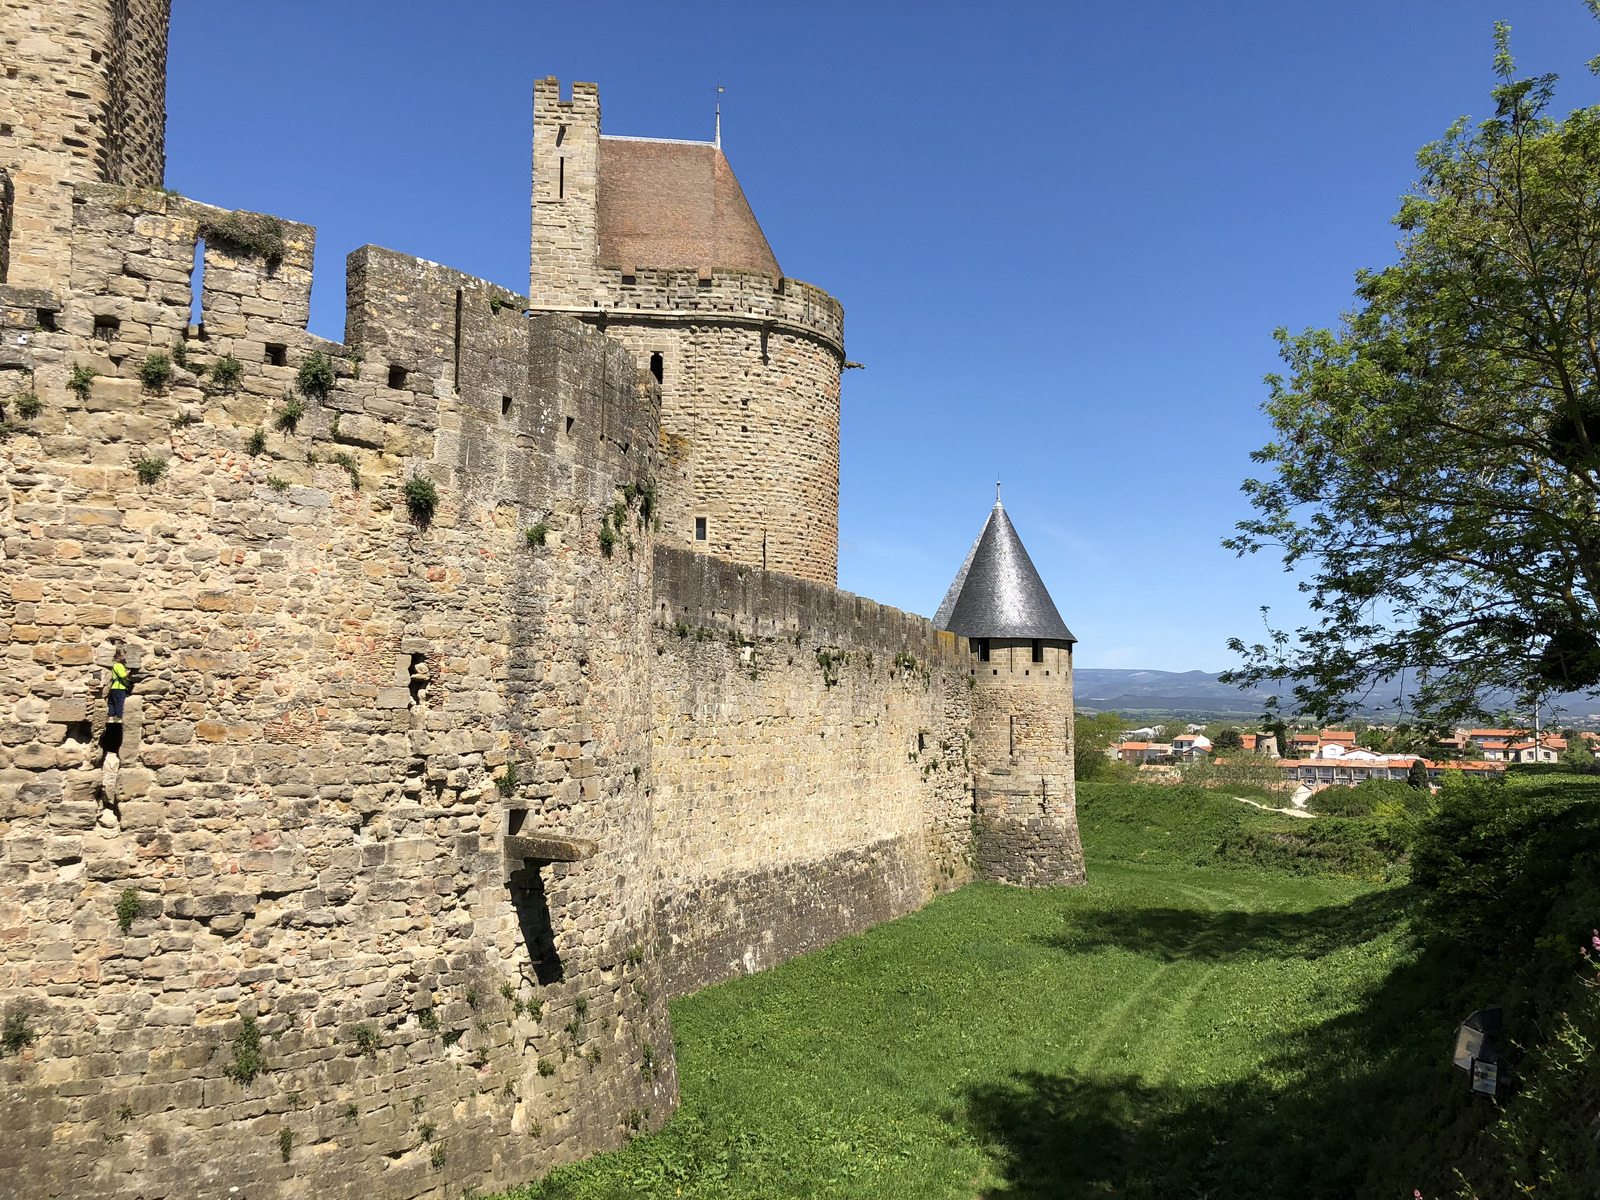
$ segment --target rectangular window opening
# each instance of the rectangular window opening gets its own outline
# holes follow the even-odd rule
[[[565,159],[563,157],[558,159],[558,198],[564,198],[564,167]]]
[[[990,646],[988,638],[976,639],[975,644],[980,662],[990,662]]]
[[[191,270],[190,288],[191,294],[191,310],[189,324],[193,326],[203,325],[203,291],[205,238],[198,238],[196,242]]]
[[[703,517],[699,517],[695,519],[695,540],[700,541],[707,541],[707,519]]]
[[[411,707],[417,707],[423,702],[430,678],[430,672],[426,655],[421,653],[413,653],[409,655],[408,674],[408,687]]]
[[[36,324],[41,331],[52,332],[57,331],[56,314],[54,310],[41,308],[36,311]]]
[[[1041,663],[1044,661],[1043,644],[1041,639],[1032,639],[1032,649],[1031,660],[1034,663]]]
[[[463,291],[458,288],[455,295],[454,332],[452,365],[453,385],[457,396],[461,395],[461,347],[462,337]]]
[[[1012,755],[1016,754],[1016,744],[1015,717],[1011,715],[1008,719],[1008,753]]]
[[[283,344],[268,343],[265,347],[265,360],[271,365],[281,367],[287,366],[287,347]]]
[[[565,432],[568,437],[572,436],[575,420],[573,416],[567,416],[565,423]]]
[[[120,327],[120,320],[114,316],[98,315],[94,318],[93,336],[95,340],[107,342],[114,340]]]
[[[513,397],[506,395],[501,397],[501,416],[509,416],[512,410],[513,404]]]
[[[401,390],[406,389],[408,373],[407,369],[401,366],[391,364],[388,369],[387,385],[390,389]]]
[[[664,382],[664,357],[662,353],[651,353],[649,367],[650,371],[657,383],[660,384]]]

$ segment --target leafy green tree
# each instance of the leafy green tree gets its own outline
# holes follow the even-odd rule
[[[1464,117],[1418,155],[1420,178],[1393,221],[1403,233],[1397,264],[1357,275],[1356,305],[1339,329],[1276,334],[1288,373],[1268,377],[1274,440],[1253,456],[1273,473],[1243,485],[1258,513],[1224,544],[1243,554],[1274,546],[1289,567],[1307,567],[1312,622],[1294,632],[1274,631],[1264,644],[1230,643],[1246,660],[1227,679],[1251,686],[1291,681],[1294,704],[1317,721],[1337,718],[1381,688],[1436,730],[1462,718],[1483,719],[1481,699],[1490,689],[1509,689],[1520,697],[1600,687],[1600,108],[1578,109],[1559,122],[1546,115],[1557,77],[1516,78],[1505,24],[1495,25],[1496,115],[1473,128]]]
[[[1212,740],[1214,749],[1219,753],[1238,752],[1243,749],[1243,743],[1242,736],[1239,730],[1232,728],[1227,728],[1217,732]]]
[[[1424,790],[1429,789],[1429,776],[1427,768],[1423,759],[1419,758],[1412,762],[1408,774],[1407,782],[1413,789]]]
[[[1114,776],[1116,764],[1105,753],[1118,739],[1124,727],[1124,720],[1115,712],[1092,714],[1080,712],[1075,715],[1074,730],[1074,767],[1076,780],[1089,781]]]

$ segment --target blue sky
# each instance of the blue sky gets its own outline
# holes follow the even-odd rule
[[[1299,606],[1293,583],[1268,559],[1238,560],[1217,545],[1247,509],[1237,488],[1265,434],[1262,375],[1275,367],[1272,328],[1331,324],[1349,301],[1354,270],[1393,260],[1395,202],[1414,177],[1414,152],[1461,114],[1486,115],[1494,19],[1508,20],[1522,68],[1562,73],[1559,109],[1600,102],[1600,85],[1581,65],[1600,50],[1600,31],[1578,1],[1376,0],[1369,2],[942,4],[438,3],[174,0],[169,68],[168,185],[205,202],[278,213],[319,227],[312,330],[342,339],[345,254],[365,242],[384,245],[526,290],[531,80],[543,76],[598,81],[607,132],[709,139],[716,84],[724,85],[723,146],[786,273],[821,286],[844,302],[851,371],[844,382],[840,586],[902,608],[932,614],[1004,479],[1007,508],[1071,628],[1084,666],[1221,670],[1229,635],[1256,636],[1262,603],[1291,618]]]

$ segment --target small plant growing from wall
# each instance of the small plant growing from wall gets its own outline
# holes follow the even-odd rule
[[[651,520],[656,511],[658,503],[658,496],[656,484],[653,480],[646,479],[637,483],[637,491],[640,498],[640,523],[642,527]]]
[[[169,355],[164,352],[155,352],[146,356],[139,368],[139,377],[142,385],[147,392],[157,393],[164,391],[171,379],[172,365]]]
[[[94,379],[99,375],[98,371],[91,367],[81,364],[74,364],[67,385],[68,389],[75,393],[81,402],[87,402]]]
[[[263,429],[258,428],[251,433],[247,440],[246,447],[248,454],[253,457],[262,455],[266,449],[266,435]]]
[[[518,768],[515,761],[510,761],[505,766],[504,770],[494,780],[496,788],[502,796],[509,796],[514,793],[518,785]]]
[[[442,1168],[445,1164],[447,1160],[447,1156],[445,1144],[441,1142],[432,1146],[430,1156],[430,1160],[434,1168]]]
[[[298,424],[305,414],[305,405],[299,396],[290,391],[285,391],[283,402],[275,419],[275,423],[280,430],[291,433],[295,432]]]
[[[359,1114],[358,1106],[353,1102],[346,1105],[340,1114],[343,1119],[348,1120],[355,1120]]]
[[[245,1016],[241,1022],[241,1027],[234,1043],[234,1062],[223,1069],[224,1073],[243,1085],[248,1085],[260,1074],[266,1070],[265,1058],[261,1051],[261,1036],[254,1016]]]
[[[612,522],[616,530],[621,531],[625,526],[627,514],[627,506],[626,501],[619,501],[613,506],[612,515]]]
[[[332,455],[329,461],[345,469],[350,481],[352,490],[359,491],[361,482],[358,465],[353,457],[347,453],[342,452]]]
[[[0,1033],[0,1054],[9,1055],[16,1055],[36,1042],[37,1034],[30,1026],[27,1014],[18,1009],[13,1009],[6,1017]]]
[[[464,998],[470,1009],[476,1009],[480,998],[476,986],[467,988]]]
[[[301,392],[307,397],[320,402],[326,398],[334,386],[335,374],[332,362],[326,354],[319,350],[314,350],[303,359],[298,372],[298,385]]]
[[[134,920],[140,916],[142,911],[142,901],[136,889],[130,887],[123,889],[119,896],[115,908],[117,920],[123,934],[128,934]]]
[[[180,339],[174,345],[170,353],[172,363],[179,368],[188,371],[195,372],[195,368],[191,363],[188,353],[186,341]],[[203,374],[203,367],[196,373]]]
[[[445,1032],[442,1036],[442,1044],[447,1048],[454,1046],[460,1041],[465,1031],[457,1028]]]
[[[546,522],[539,522],[523,532],[529,549],[546,546],[548,531]]]
[[[208,242],[217,244],[235,255],[261,257],[270,269],[275,269],[285,256],[286,246],[283,235],[285,226],[280,218],[264,214],[254,214],[234,211],[215,217],[206,217],[199,222],[198,234]]]
[[[418,1024],[425,1030],[431,1033],[437,1033],[440,1027],[440,1021],[436,1011],[432,1007],[417,1012]]]
[[[187,428],[199,422],[199,418],[192,413],[187,411],[176,414],[170,421],[172,428],[177,429]]]
[[[540,1076],[548,1078],[556,1073],[556,1066],[552,1061],[546,1058],[539,1058],[537,1064],[537,1069]]]
[[[138,460],[135,464],[135,472],[140,483],[146,485],[153,485],[165,474],[168,464],[167,459],[156,457],[145,457]]]
[[[267,485],[274,493],[281,494],[286,493],[290,486],[287,480],[281,478],[276,476],[271,476],[266,481]]]
[[[355,1027],[351,1036],[359,1053],[375,1060],[380,1046],[380,1038],[378,1032],[372,1025],[364,1023]]]
[[[838,667],[843,660],[843,655],[838,652],[833,652],[823,649],[816,652],[816,660],[823,673],[824,682],[827,687],[835,686],[839,682]]]
[[[278,1141],[282,1160],[286,1163],[290,1161],[294,1139],[293,1130],[284,1126],[279,1133]]]
[[[420,1124],[418,1131],[420,1139],[424,1144],[431,1143],[436,1130],[435,1125],[431,1122],[425,1121]]]
[[[211,381],[215,389],[222,392],[232,393],[237,390],[242,379],[243,371],[242,363],[230,354],[214,363],[210,370]]]
[[[19,417],[25,420],[32,420],[38,417],[42,410],[42,404],[38,396],[31,390],[27,390],[13,397],[12,406]]]
[[[497,315],[501,308],[507,306],[505,301],[500,297],[498,293],[491,293],[489,299],[489,305],[493,314]]]
[[[598,536],[600,549],[603,556],[608,557],[612,556],[616,541],[616,534],[610,524],[610,514],[606,514],[602,519],[602,525]]]
[[[645,1041],[641,1048],[641,1076],[647,1083],[654,1079],[656,1068],[655,1053],[651,1044]]]
[[[420,528],[426,529],[434,517],[438,502],[438,492],[432,481],[422,476],[414,476],[406,481],[403,491],[408,515],[411,521]]]

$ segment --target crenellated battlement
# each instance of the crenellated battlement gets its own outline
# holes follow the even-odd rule
[[[819,289],[784,276],[716,147],[610,164],[648,215],[687,178],[700,209],[613,244],[663,247],[655,265],[603,257],[599,89],[536,81],[532,187],[534,247],[528,294],[371,244],[348,254],[343,342],[307,331],[317,231],[310,225],[202,204],[159,188],[166,0],[16,0],[3,18],[21,69],[0,91],[20,115],[0,192],[12,274],[0,287],[0,887],[0,1016],[33,1040],[4,1061],[11,1190],[101,1200],[198,1193],[345,1200],[441,1200],[508,1188],[662,1125],[678,1101],[668,997],[777,962],[906,912],[975,877],[1069,879],[1070,683],[974,677],[970,644],[918,617],[836,590],[842,306]],[[118,650],[134,675],[114,721],[106,674]],[[1004,837],[975,838],[998,815]]]
[[[722,269],[688,270],[600,267],[595,303],[588,309],[572,305],[572,315],[601,322],[726,324],[814,338],[843,362],[843,306],[821,288],[788,277],[772,278],[757,273]]]

